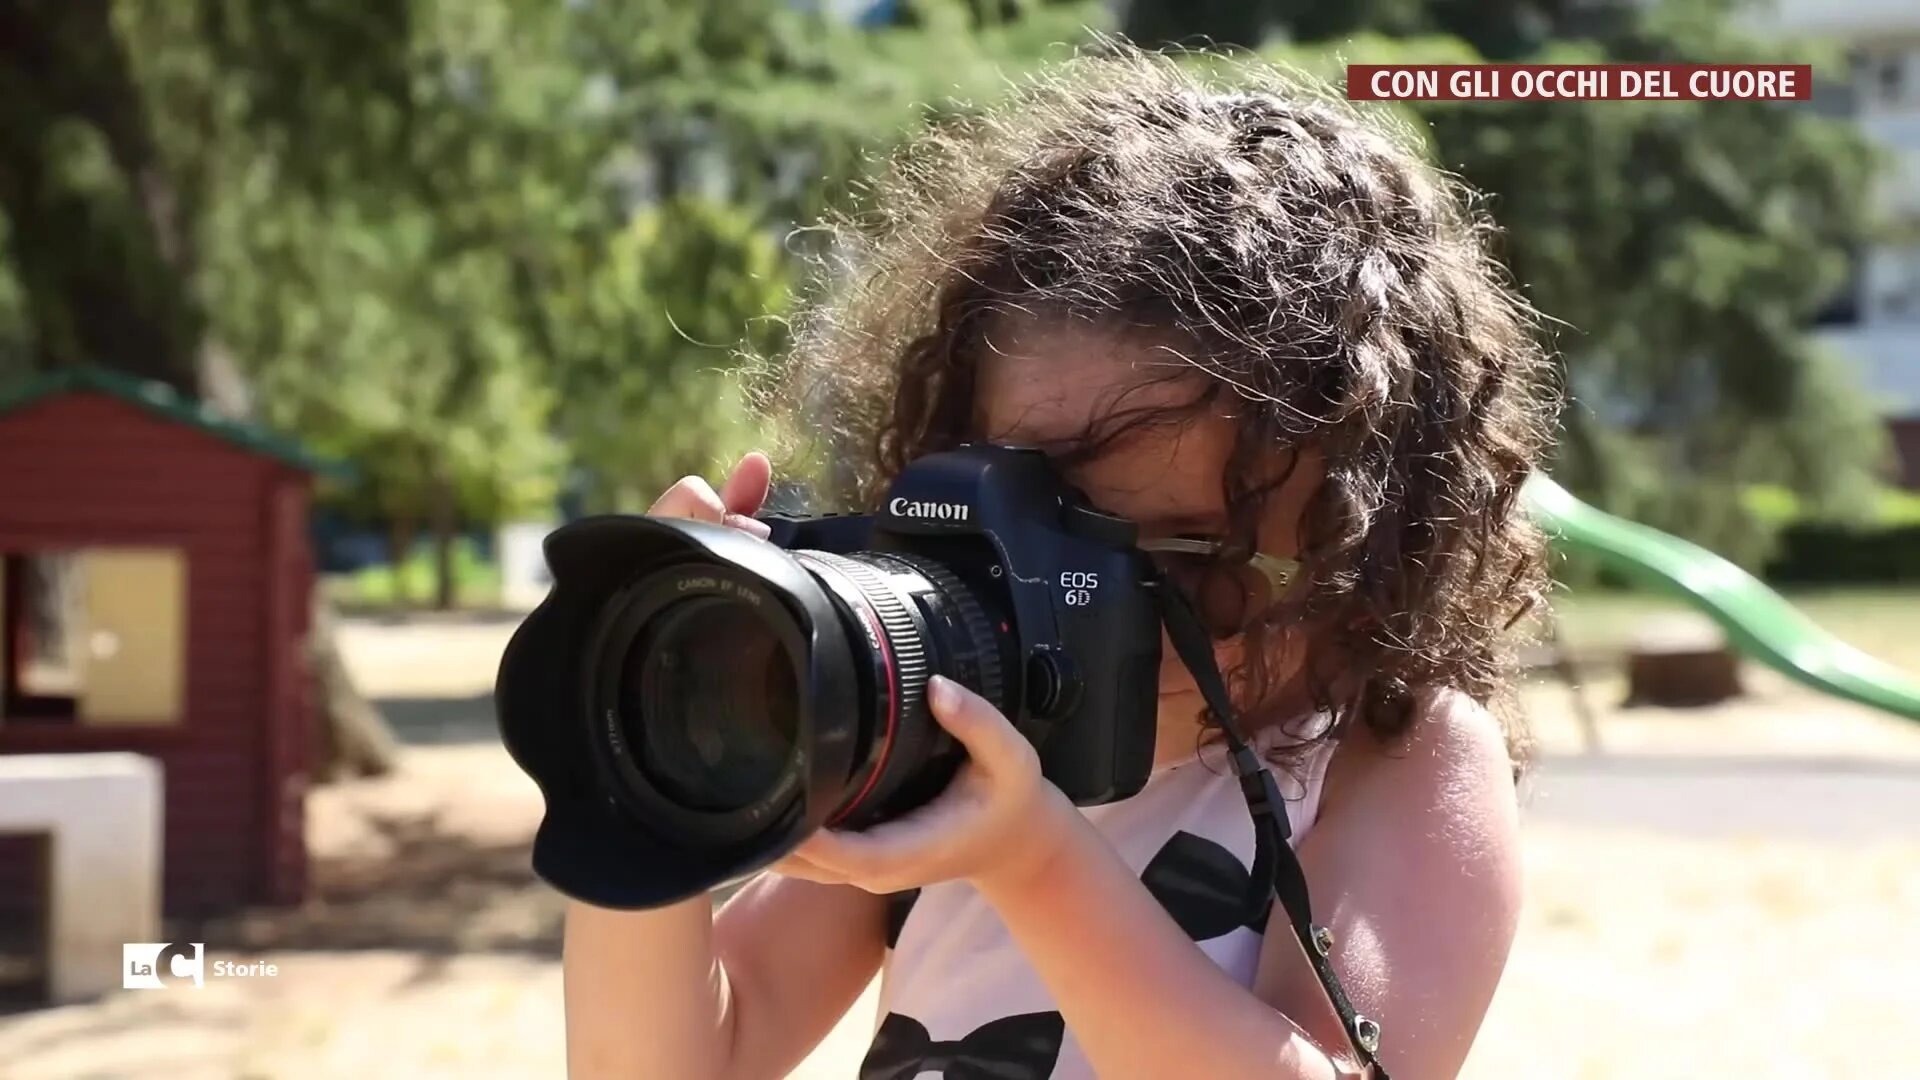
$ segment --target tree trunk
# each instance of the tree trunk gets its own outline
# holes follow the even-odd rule
[[[384,775],[393,769],[397,760],[398,743],[380,712],[357,690],[337,643],[338,622],[331,605],[325,601],[323,589],[315,588],[312,624],[309,630],[310,670],[314,683],[313,699],[320,708],[323,722],[317,726],[316,781],[368,775]]]
[[[407,567],[414,545],[417,529],[413,521],[404,517],[396,517],[388,523],[388,543],[391,572],[391,601],[397,607],[408,607],[412,604]]]
[[[0,4],[0,75],[6,80],[6,120],[0,123],[0,215],[9,222],[8,249],[19,283],[35,366],[44,368],[73,363],[102,364],[189,391],[194,388],[196,353],[206,322],[193,288],[195,192],[165,173],[143,93],[131,69],[127,49],[115,32],[109,0],[74,0],[66,3]],[[95,132],[141,214],[102,213],[101,199],[65,183],[49,149],[61,127],[81,123]]]
[[[453,486],[443,477],[435,477],[430,486],[430,527],[434,551],[435,585],[434,605],[437,610],[450,611],[456,607],[458,599],[454,560],[454,549],[457,536],[458,517]]]
[[[38,366],[78,361],[101,364],[198,394],[228,416],[244,419],[252,412],[239,366],[206,339],[206,317],[197,300],[198,236],[204,186],[192,154],[168,160],[159,152],[147,101],[131,68],[127,44],[115,29],[112,0],[64,0],[56,3],[0,4],[0,72],[8,76],[7,123],[0,123],[0,219],[8,220],[11,262],[23,285]],[[395,741],[378,711],[354,688],[335,643],[336,621],[321,589],[315,588],[315,616],[309,630],[315,703],[323,715],[318,773],[385,771],[392,766]],[[97,199],[55,183],[47,157],[50,131],[78,119],[98,134],[140,215],[100,214]],[[166,101],[171,116],[191,115],[210,131],[213,98],[201,93],[185,104],[177,94]]]

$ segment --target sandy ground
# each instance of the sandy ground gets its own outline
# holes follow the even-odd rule
[[[1800,693],[1759,677],[1748,701],[1708,712],[1614,711],[1617,687],[1595,689],[1605,756],[1588,757],[1564,687],[1540,686],[1528,695],[1544,758],[1530,789],[1525,836],[1530,898],[1508,975],[1469,1064],[1468,1077],[1920,1077],[1920,1051],[1899,1034],[1920,1010],[1920,819],[1920,730]],[[351,623],[348,661],[411,743],[398,776],[326,787],[309,804],[319,895],[307,907],[171,928],[177,940],[206,940],[210,958],[269,960],[278,970],[271,979],[210,979],[206,989],[116,994],[94,1003],[0,1015],[0,1078],[558,1076],[562,1066],[557,902],[525,869],[525,843],[540,809],[535,792],[493,743],[485,696],[508,625],[483,620],[420,625]],[[1866,816],[1885,804],[1885,828],[1838,828],[1785,835],[1771,825],[1699,827],[1681,787],[1707,761],[1726,798],[1759,800],[1793,781],[1785,820],[1816,821],[1844,795]],[[852,1078],[871,1018],[871,1004],[850,1016],[795,1078]],[[1599,801],[1654,808],[1622,824],[1566,808]]]

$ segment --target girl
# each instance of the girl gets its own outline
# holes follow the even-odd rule
[[[1526,308],[1505,290],[1459,195],[1425,168],[1418,153],[1337,103],[1265,75],[1260,89],[1210,90],[1167,60],[1126,52],[1072,62],[984,119],[927,134],[896,159],[878,191],[881,215],[845,236],[855,252],[846,291],[802,327],[793,358],[810,409],[828,408],[870,441],[869,494],[915,457],[974,439],[1041,446],[1097,505],[1138,521],[1158,555],[1210,628],[1239,713],[1288,793],[1287,823],[1341,977],[1384,1066],[1401,1079],[1454,1076],[1464,1060],[1506,961],[1520,901],[1513,758],[1498,713],[1510,688],[1502,636],[1540,593],[1543,546],[1514,505],[1544,443],[1552,400]],[[1254,831],[1193,679],[1169,647],[1160,674],[1156,770],[1141,794],[1106,807],[1075,808],[1040,776],[1033,748],[985,701],[944,679],[929,688],[933,711],[971,758],[950,789],[924,808],[861,833],[823,831],[713,914],[706,899],[641,913],[571,907],[564,939],[569,1061],[578,1077],[775,1080],[796,1066],[883,967],[881,1018],[860,1078],[1318,1078],[1365,1072],[1278,906],[1270,923],[1223,921],[1208,897],[1244,895]],[[749,454],[717,490],[692,476],[666,491],[652,510],[749,528],[770,484],[768,459]]]

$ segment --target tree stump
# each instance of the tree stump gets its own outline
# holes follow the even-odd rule
[[[1739,660],[1718,628],[1702,619],[1679,618],[1653,621],[1636,632],[1627,657],[1627,706],[1703,707],[1718,704],[1742,695]]]
[[[316,742],[315,783],[344,777],[384,775],[393,770],[398,758],[398,741],[380,712],[356,687],[337,644],[338,622],[321,588],[316,585],[308,645],[314,704],[320,716],[314,732]]]

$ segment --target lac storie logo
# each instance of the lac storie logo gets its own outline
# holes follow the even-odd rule
[[[163,989],[190,981],[195,988],[204,988],[205,968],[203,943],[132,943],[123,945],[123,989]]]

